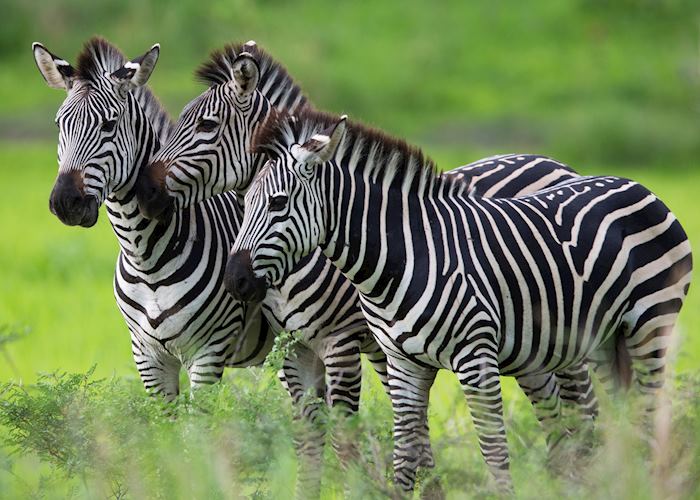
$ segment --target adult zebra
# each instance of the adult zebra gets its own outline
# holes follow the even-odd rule
[[[50,209],[64,224],[91,227],[97,222],[99,206],[104,203],[120,247],[114,281],[114,290],[117,303],[130,331],[133,356],[146,389],[172,400],[179,392],[179,372],[182,365],[186,368],[193,388],[219,380],[225,366],[247,366],[260,364],[271,349],[273,338],[264,325],[256,308],[247,308],[224,290],[222,263],[239,228],[242,215],[235,196],[226,194],[172,215],[162,223],[146,218],[138,208],[133,187],[138,173],[172,129],[172,121],[145,84],[154,69],[159,53],[158,44],[135,60],[127,61],[118,49],[101,38],[92,38],[85,44],[75,68],[37,43],[33,44],[33,52],[38,68],[50,87],[66,90],[68,94],[58,111],[56,121],[59,128],[58,160],[59,172],[50,197]]]
[[[287,113],[311,107],[284,67],[253,42],[228,46],[212,54],[210,58],[196,73],[210,87],[185,107],[177,123],[175,131],[139,180],[139,203],[145,212],[154,217],[172,211],[174,207],[188,207],[215,194],[232,190],[243,194],[265,160],[264,155],[251,153],[251,142],[257,128],[271,113],[278,102],[290,104]],[[324,348],[325,338],[315,332],[336,336],[327,326],[328,320],[338,315],[351,317],[357,327],[347,332],[349,339],[366,329],[357,293],[319,251],[305,259],[278,286],[267,292],[263,305],[267,320],[279,330],[300,330],[305,333],[303,340],[308,361],[322,359],[327,366],[337,365],[336,354]],[[549,186],[578,175],[567,166],[545,157],[528,155],[502,155],[465,166],[445,174],[465,183],[472,190],[494,196],[511,196]],[[559,426],[560,404],[589,421],[597,414],[597,405],[586,363],[554,375],[520,378],[519,382],[535,406],[538,418],[547,430],[549,443],[552,447],[563,430]],[[331,282],[343,286],[343,311],[337,311],[317,283]],[[356,411],[359,401],[359,356],[352,359],[357,371],[357,391],[353,393],[352,412]],[[324,369],[317,363],[301,369],[322,383],[322,376],[309,370]],[[309,379],[309,375],[301,377],[294,367],[295,379]],[[431,465],[433,460],[428,456],[424,464]],[[273,83],[264,75],[275,75]],[[271,104],[266,97],[269,93],[274,97]],[[298,324],[302,317],[308,323]],[[307,290],[321,290],[311,294]],[[427,442],[427,426],[424,433]]]
[[[292,117],[283,114],[271,117],[256,136],[256,150],[264,150],[271,159],[246,193],[244,223],[232,251],[230,271],[247,284],[233,289],[234,294],[245,301],[262,295],[268,285],[274,286],[299,258],[319,248],[357,287],[370,328],[387,356],[394,417],[394,465],[396,482],[405,489],[412,489],[420,450],[413,436],[426,419],[427,394],[424,385],[440,367],[456,373],[468,400],[482,453],[501,490],[512,489],[503,417],[499,376],[547,373],[582,361],[598,348],[609,355],[611,365],[619,349],[630,355],[636,384],[652,410],[656,393],[662,385],[666,352],[673,327],[689,286],[692,264],[689,242],[683,228],[667,207],[646,188],[629,180],[612,177],[578,177],[539,192],[515,198],[494,199],[475,196],[461,183],[437,173],[433,163],[407,144],[357,124],[322,113],[304,111]]]

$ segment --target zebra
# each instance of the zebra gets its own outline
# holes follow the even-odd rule
[[[413,488],[422,442],[418,437],[426,418],[429,386],[438,368],[456,372],[468,402],[483,456],[501,492],[512,491],[499,376],[548,373],[580,362],[596,351],[605,354],[619,378],[629,369],[649,413],[663,382],[666,355],[673,328],[691,282],[692,256],[686,233],[670,210],[650,191],[636,182],[611,176],[577,177],[537,192],[513,198],[484,198],[468,191],[463,184],[438,173],[434,164],[418,148],[342,117],[306,110],[291,116],[281,113],[270,117],[255,137],[254,150],[267,153],[269,160],[246,192],[244,221],[231,253],[228,271],[249,282],[233,291],[236,297],[248,301],[276,284],[294,262],[319,248],[357,288],[370,329],[386,355],[394,415],[394,482],[408,492]]]
[[[284,109],[288,113],[313,108],[285,68],[254,42],[243,44],[232,44],[214,52],[196,73],[198,79],[208,85],[208,89],[185,107],[169,140],[156,155],[139,180],[138,198],[143,211],[153,217],[169,213],[175,207],[186,207],[231,189],[242,195],[265,161],[264,154],[251,154],[251,141],[261,123],[276,110]],[[276,331],[301,330],[304,334],[301,359],[311,364],[300,367],[299,354],[293,367],[287,359],[282,375],[293,373],[295,379],[317,380],[317,394],[332,394],[334,390],[329,384],[324,388],[322,359],[325,365],[336,364],[334,354],[317,343],[333,332],[327,323],[337,316],[352,318],[356,327],[348,332],[349,338],[367,329],[354,288],[345,288],[341,304],[350,308],[338,312],[327,299],[337,292],[327,290],[322,283],[348,284],[345,279],[318,251],[305,259],[275,288],[267,291],[263,305],[266,318]],[[577,175],[570,167],[545,157],[532,155],[501,155],[467,165],[446,174],[467,183],[469,189],[493,196],[512,196],[552,185]],[[547,442],[553,447],[561,430],[558,426],[561,402],[588,421],[597,415],[597,404],[587,366],[582,364],[555,375],[523,377],[518,381],[535,406],[538,418],[548,432]],[[385,379],[384,357],[374,342],[365,344],[377,358],[374,363],[381,379]],[[359,356],[354,356],[357,386],[350,402],[350,413],[355,413],[359,405]],[[297,402],[309,387],[296,384],[293,399]],[[427,444],[424,465],[433,465]],[[320,461],[320,444],[315,456]]]
[[[173,124],[155,97],[145,85],[155,67],[159,54],[159,45],[155,45],[142,56],[128,62],[117,48],[102,38],[94,37],[85,44],[75,67],[35,42],[32,48],[37,67],[49,86],[67,91],[67,96],[56,116],[59,133],[58,154],[59,172],[50,197],[50,209],[63,224],[90,227],[97,223],[99,206],[103,203],[120,247],[113,284],[116,301],[130,332],[133,357],[146,391],[173,400],[179,392],[179,370],[186,367],[192,389],[219,380],[225,366],[240,367],[262,364],[274,340],[257,310],[233,299],[224,289],[222,260],[233,242],[242,218],[237,197],[225,194],[171,215],[162,222],[147,219],[138,208],[134,191],[137,174],[172,130]]]

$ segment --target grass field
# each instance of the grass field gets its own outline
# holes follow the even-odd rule
[[[350,114],[420,145],[446,170],[488,155],[516,151],[548,154],[587,174],[615,174],[640,181],[661,197],[681,220],[695,249],[700,245],[700,221],[696,199],[700,178],[700,3],[695,0],[573,0],[441,2],[427,7],[424,2],[254,2],[247,0],[183,0],[167,5],[161,1],[6,0],[0,38],[0,254],[0,498],[288,498],[294,487],[296,463],[291,443],[293,428],[289,401],[274,377],[274,367],[228,372],[225,382],[168,408],[144,394],[131,358],[128,332],[114,302],[111,283],[118,247],[104,214],[91,230],[65,227],[48,211],[48,198],[56,173],[56,130],[52,120],[64,94],[47,88],[32,62],[29,47],[36,39],[71,62],[88,36],[101,33],[134,58],[159,41],[163,52],[150,84],[174,116],[201,88],[190,75],[210,50],[228,42],[255,39],[283,62],[319,108]],[[562,476],[549,474],[544,440],[525,398],[510,379],[505,381],[506,414],[515,486],[518,498],[699,498],[700,473],[700,294],[693,285],[680,319],[676,360],[668,391],[673,405],[666,405],[655,426],[659,447],[652,452],[643,444],[631,401],[604,401],[596,451],[587,465],[565,456]],[[431,394],[431,431],[440,477],[449,498],[484,498],[492,496],[462,393],[452,375],[441,372]],[[369,369],[360,418],[350,427],[362,449],[362,461],[347,479],[355,498],[386,497],[390,467],[391,413],[388,401]],[[341,497],[344,479],[331,452],[327,453],[324,498]]]

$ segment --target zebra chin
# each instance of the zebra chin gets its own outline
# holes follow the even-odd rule
[[[258,277],[254,274],[249,250],[241,250],[230,255],[226,267],[224,275],[224,286],[231,295],[238,300],[245,302],[257,303],[262,301],[265,298],[267,286],[265,278]]]

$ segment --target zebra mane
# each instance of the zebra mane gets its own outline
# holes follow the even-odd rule
[[[132,94],[140,106],[150,123],[158,137],[160,145],[163,145],[174,130],[175,124],[170,115],[150,89],[146,86],[141,86],[132,91]]]
[[[102,84],[105,80],[105,73],[111,73],[119,69],[126,63],[127,59],[119,49],[103,38],[96,36],[89,39],[84,45],[82,50],[77,59],[76,70],[77,78],[96,85]],[[147,86],[142,86],[133,90],[132,94],[141,107],[154,129],[162,145],[174,128],[174,124],[168,113],[157,98]]]
[[[229,44],[222,48],[212,52],[208,61],[202,64],[195,72],[196,78],[203,83],[209,86],[220,85],[232,81],[232,64],[238,55],[243,52],[248,52],[256,59],[260,70],[260,79],[257,88],[270,102],[273,107],[279,110],[285,109],[291,112],[311,106],[310,102],[283,66],[264,50],[252,41],[244,43]]]
[[[96,36],[89,39],[84,45],[82,50],[78,56],[76,67],[76,77],[81,80],[96,84],[103,80],[105,72],[111,73],[117,70],[123,66],[127,59],[119,49],[103,38]]]
[[[255,152],[277,155],[282,151],[287,151],[295,144],[303,144],[317,134],[329,135],[340,119],[340,116],[306,108],[294,115],[284,111],[271,113],[255,134],[252,145]],[[357,122],[348,120],[345,141],[346,151],[359,141],[366,153],[376,147],[376,164],[385,165],[390,158],[397,172],[412,173],[417,172],[432,178],[438,176],[439,172],[433,160],[423,154],[421,149],[411,145],[402,139],[391,136],[379,130]]]

